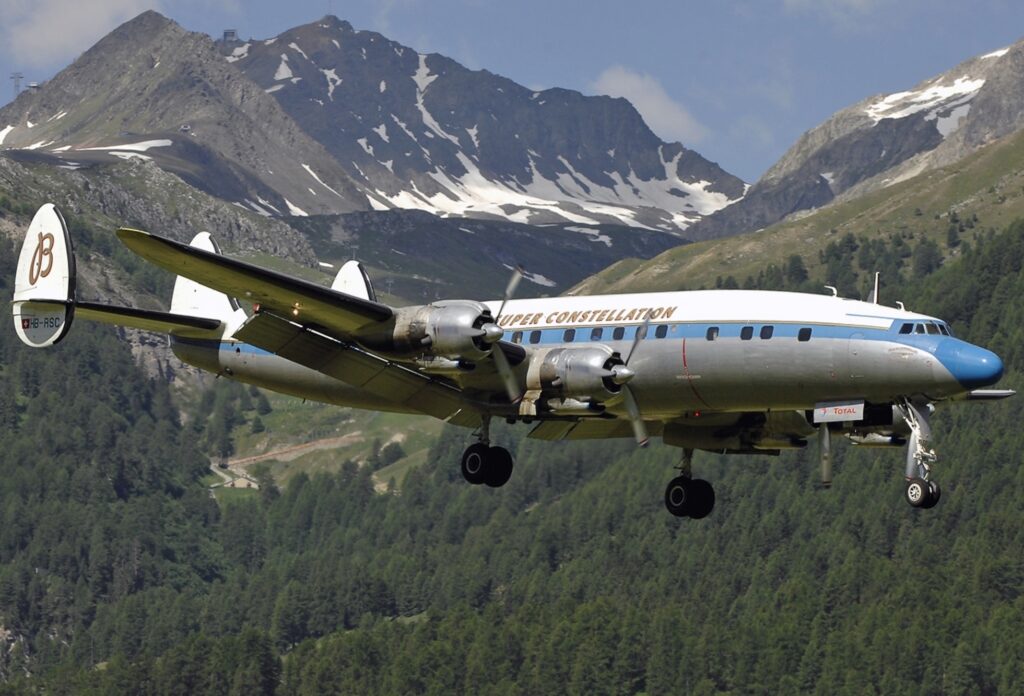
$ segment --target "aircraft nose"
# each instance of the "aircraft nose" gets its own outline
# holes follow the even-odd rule
[[[947,354],[940,359],[957,381],[963,386],[968,389],[980,388],[994,384],[1001,378],[1004,370],[1003,362],[996,354],[986,349],[964,342],[958,342],[956,348],[951,351],[940,351]]]

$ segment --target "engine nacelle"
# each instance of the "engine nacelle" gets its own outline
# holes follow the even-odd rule
[[[482,303],[465,300],[453,300],[433,303],[424,306],[401,308],[396,311],[394,329],[384,342],[388,345],[372,345],[372,339],[366,342],[381,352],[413,357],[426,355],[468,362],[481,360],[490,354],[494,344],[502,337],[503,331],[494,321],[489,308]]]
[[[588,397],[598,400],[618,393],[622,386],[633,374],[625,365],[620,355],[606,346],[601,345],[587,348],[555,348],[540,357],[542,361],[539,367],[540,383],[544,390],[562,397]]]

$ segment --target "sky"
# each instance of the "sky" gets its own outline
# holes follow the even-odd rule
[[[0,0],[0,106],[14,98],[12,71],[24,73],[23,84],[48,80],[117,25],[150,8],[158,11],[188,29],[219,37],[226,28],[236,29],[240,38],[268,38],[331,13],[360,29],[373,30],[423,53],[439,52],[473,69],[488,69],[532,89],[556,87],[629,98],[658,137],[686,145],[746,181],[755,182],[800,136],[835,112],[872,95],[905,90],[976,55],[1005,47],[1024,37],[1024,2],[1017,0],[663,0],[563,2],[553,0],[157,0]]]

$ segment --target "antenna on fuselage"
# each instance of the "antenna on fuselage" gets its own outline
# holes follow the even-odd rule
[[[824,287],[832,291],[832,296],[834,297],[838,297],[838,291],[837,287],[829,285],[825,285]]]
[[[879,286],[880,272],[876,272],[874,279],[874,286],[872,294],[870,300],[871,303],[875,304],[879,304]]]

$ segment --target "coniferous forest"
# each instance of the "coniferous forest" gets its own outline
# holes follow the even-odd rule
[[[66,341],[50,351],[29,351],[6,329],[0,331],[0,694],[605,694],[1024,694],[1024,433],[1024,399],[941,408],[933,421],[944,498],[935,510],[913,510],[902,499],[903,450],[838,448],[833,488],[819,490],[815,448],[779,458],[696,456],[696,471],[716,484],[718,506],[706,521],[676,520],[663,509],[662,493],[679,453],[658,444],[640,451],[627,441],[565,444],[524,441],[525,427],[499,429],[497,439],[518,453],[514,479],[500,491],[470,487],[456,465],[469,431],[446,430],[434,445],[428,464],[410,473],[398,492],[375,493],[368,467],[345,466],[338,474],[296,475],[283,490],[265,485],[259,495],[219,505],[199,481],[209,470],[193,424],[183,425],[167,385],[147,378],[114,331],[79,323]],[[948,319],[961,337],[997,350],[1009,368],[1001,386],[1020,388],[1024,350],[1024,222],[961,245],[958,261],[912,273],[886,292],[911,308]],[[0,252],[0,294],[10,296],[16,255],[8,244]],[[858,242],[832,251],[854,263]]]

